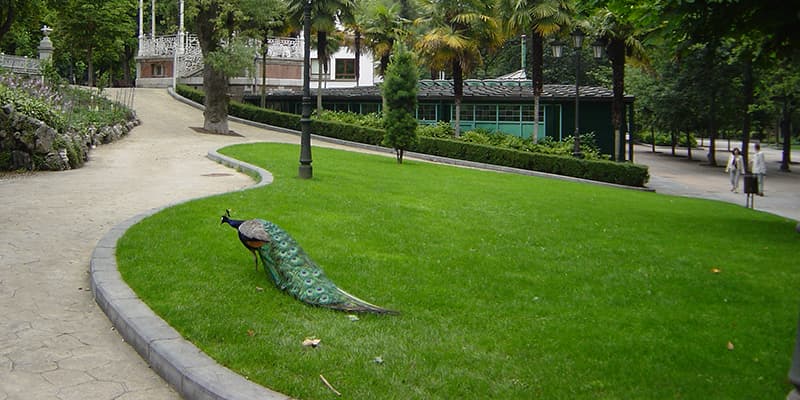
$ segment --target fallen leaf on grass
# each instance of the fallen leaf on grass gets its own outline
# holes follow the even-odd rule
[[[384,361],[381,356],[378,356],[374,358],[373,361],[378,364],[382,364]]]
[[[355,322],[355,321],[359,321],[359,317],[355,315],[349,314],[351,315],[348,315],[349,320]]]
[[[262,292],[264,289],[262,287],[256,286],[256,290],[259,292]]]
[[[247,334],[249,335],[247,336],[253,337],[255,335],[255,331],[252,329],[248,329]]]
[[[712,267],[711,272],[717,274],[721,272],[721,270],[717,268],[713,268]]]
[[[321,339],[313,338],[314,337],[310,338],[306,338],[302,343],[303,346],[316,348],[319,344],[321,341]]]
[[[730,341],[728,341],[727,344],[727,349],[729,350],[733,350],[734,348],[734,344]]]

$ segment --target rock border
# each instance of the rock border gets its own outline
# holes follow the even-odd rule
[[[122,278],[116,263],[116,243],[128,229],[145,218],[169,207],[210,196],[202,196],[197,198],[171,204],[136,215],[113,227],[99,241],[92,254],[90,261],[90,283],[95,300],[119,333],[155,371],[185,399],[214,400],[286,400],[291,398],[254,383],[216,362],[187,340],[143,303]],[[227,166],[260,178],[256,184],[239,191],[261,187],[272,183],[273,175],[262,168],[230,158],[213,150],[208,152],[208,158]]]

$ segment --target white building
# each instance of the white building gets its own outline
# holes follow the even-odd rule
[[[144,34],[143,0],[139,0],[139,47],[136,59],[136,87],[167,87],[182,83],[201,88],[203,63],[201,49],[196,35],[183,31],[183,1],[180,1],[179,28],[178,33],[169,35],[155,35],[155,0],[151,0],[151,34]],[[259,93],[263,85],[270,90],[302,88],[303,38],[288,38],[274,37],[269,39],[267,56],[264,60],[255,43],[253,48],[254,64],[254,75],[244,70],[242,76],[230,78],[232,94]],[[360,54],[360,60],[356,60],[355,55],[349,48],[342,47],[330,57],[329,72],[322,77],[321,84],[318,83],[320,69],[315,50],[311,51],[311,87],[340,88],[375,85],[376,79],[373,56],[368,52]],[[357,62],[360,68],[355,69]]]

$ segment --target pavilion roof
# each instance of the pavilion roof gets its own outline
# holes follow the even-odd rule
[[[533,97],[532,85],[530,80],[517,80],[488,79],[484,80],[465,80],[463,88],[463,101],[468,102],[490,101],[505,102],[532,101]],[[343,100],[348,101],[360,100],[365,101],[381,100],[380,86],[363,86],[350,88],[323,88],[323,96],[329,101]],[[452,80],[420,80],[418,86],[418,100],[425,101],[452,100],[454,94]],[[542,101],[562,101],[574,99],[575,95],[575,85],[567,85],[547,84],[543,86]],[[613,90],[602,87],[580,86],[580,98],[585,100],[606,101],[611,101],[613,97]],[[269,96],[280,97],[293,97],[302,95],[301,89],[273,90]],[[633,102],[634,96],[627,95],[624,102]],[[316,96],[316,88],[311,88],[312,94]]]

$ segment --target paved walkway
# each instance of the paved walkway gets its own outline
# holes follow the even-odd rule
[[[0,399],[121,399],[119,400],[179,398],[114,331],[109,321],[93,300],[88,279],[88,260],[99,239],[114,225],[144,211],[182,200],[245,187],[253,183],[250,178],[207,159],[207,151],[229,143],[257,140],[300,142],[295,136],[265,131],[234,123],[231,128],[243,134],[245,138],[199,134],[188,128],[202,125],[202,114],[197,110],[173,100],[166,91],[136,89],[135,107],[143,123],[122,140],[92,150],[89,162],[82,168],[70,171],[0,176],[0,304]]]
[[[163,205],[205,195],[239,189],[253,184],[250,178],[208,160],[206,151],[226,144],[250,141],[274,141],[298,143],[298,137],[234,123],[230,127],[245,137],[232,137],[198,134],[188,127],[202,125],[202,114],[197,110],[174,100],[162,89],[136,89],[135,107],[143,124],[121,141],[94,149],[85,167],[73,171],[0,176],[0,225],[0,370],[0,400],[21,399],[172,399],[178,397],[119,336],[93,300],[88,281],[88,261],[95,244],[110,228],[132,216]],[[711,198],[744,204],[744,195],[734,195],[728,191],[726,174],[720,168],[702,167],[699,163],[648,152],[649,148],[637,147],[637,161],[651,166],[651,186],[660,192]],[[798,203],[800,165],[797,172],[789,174],[770,171],[766,187],[767,197],[756,199],[756,207],[800,220]],[[768,154],[769,162],[779,160]]]
[[[729,175],[725,172],[724,167],[729,155],[727,140],[719,140],[717,144],[716,160],[720,167],[710,167],[706,160],[707,148],[696,149],[692,151],[692,160],[688,159],[686,149],[678,149],[673,157],[670,147],[657,147],[654,154],[650,145],[635,145],[634,162],[649,166],[651,178],[648,185],[659,193],[710,199],[745,205],[747,197],[743,193],[743,178],[740,184],[739,194],[730,192]],[[754,209],[771,213],[795,220],[800,222],[800,164],[790,165],[791,172],[780,171],[781,151],[767,146],[762,146],[768,168],[764,187],[765,197],[755,196]],[[793,150],[791,160],[800,161],[800,150]],[[741,142],[730,142],[730,148],[741,147]],[[755,151],[751,146],[751,155]]]

